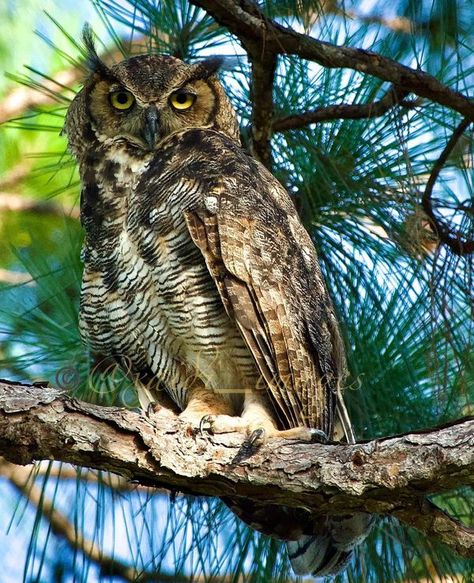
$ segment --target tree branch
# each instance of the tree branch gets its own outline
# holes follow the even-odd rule
[[[58,102],[58,93],[65,86],[72,87],[85,73],[77,67],[58,72],[53,79],[47,79],[42,82],[43,86],[41,90],[37,85],[33,87],[28,86],[16,87],[10,91],[0,104],[0,124],[5,123],[23,114],[26,110]]]
[[[473,544],[474,530],[463,526],[458,522],[427,499],[424,498],[417,501],[416,503],[394,511],[391,514],[403,522],[421,531],[431,538],[436,538],[442,541],[462,556],[466,549],[471,549],[469,556],[474,557],[474,548]]]
[[[99,406],[73,400],[57,389],[0,382],[0,454],[13,463],[26,464],[35,460],[50,459],[113,472],[144,485],[209,496],[242,496],[269,503],[308,508],[317,515],[344,513],[360,510],[374,513],[394,515],[453,548],[463,556],[474,557],[474,532],[446,515],[442,523],[439,514],[427,513],[424,497],[474,483],[474,418],[467,418],[446,427],[352,445],[337,444],[325,445],[274,440],[250,455],[241,434],[208,435],[198,433],[188,424],[178,419],[154,417],[153,422],[145,416],[122,408]]]
[[[274,120],[272,126],[272,132],[281,132],[293,129],[298,129],[310,124],[337,119],[363,119],[381,116],[398,104],[410,93],[393,85],[380,100],[371,103],[363,104],[341,104],[319,108],[315,110],[289,116]]]
[[[44,200],[13,193],[0,192],[0,212],[4,211],[23,212],[32,212],[40,214],[49,214],[63,217],[67,216],[73,219],[79,219],[79,210],[78,206],[65,206],[53,200]]]
[[[206,10],[216,21],[238,37],[244,45],[249,42],[258,43],[261,51],[265,53],[297,55],[304,59],[314,61],[327,68],[348,68],[375,76],[416,94],[457,111],[474,122],[474,101],[456,91],[451,90],[432,76],[420,70],[416,70],[371,51],[335,45],[301,34],[267,19],[251,0],[189,0],[194,4]]]
[[[0,178],[0,191],[4,191],[9,190],[18,186],[27,177],[31,170],[32,163],[31,159],[27,160],[23,160],[4,173]]]
[[[262,54],[258,47],[249,48],[249,54],[252,64],[251,102],[253,103],[251,132],[252,131],[251,151],[253,155],[271,170],[273,163],[270,143],[272,132],[273,100],[273,89],[274,77],[276,66],[276,56],[272,54],[268,55]]]

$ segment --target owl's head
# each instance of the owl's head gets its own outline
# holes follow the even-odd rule
[[[211,128],[239,141],[238,125],[235,112],[215,74],[223,61],[218,58],[211,58],[191,65],[171,56],[149,55],[136,56],[109,67],[97,56],[90,30],[85,27],[84,40],[88,55],[87,62],[90,74],[69,108],[64,129],[68,136],[71,149],[76,155],[83,151],[91,131],[102,144],[125,143],[137,152],[154,150],[162,140],[171,134],[192,128]]]

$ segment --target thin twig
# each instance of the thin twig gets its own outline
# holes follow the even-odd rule
[[[431,198],[434,186],[439,175],[455,146],[460,138],[472,121],[464,119],[456,128],[438,159],[434,165],[422,196],[422,203],[423,209],[428,217],[432,228],[440,240],[450,248],[457,255],[465,255],[474,253],[474,240],[463,240],[461,233],[455,232],[440,219],[435,215]]]
[[[399,32],[407,34],[413,34],[417,32],[421,32],[427,29],[429,25],[427,23],[417,22],[413,21],[406,17],[401,17],[401,16],[389,18],[379,15],[374,14],[370,15],[363,15],[354,11],[340,11],[345,15],[352,19],[361,21],[366,24],[376,24],[381,25],[395,32]]]

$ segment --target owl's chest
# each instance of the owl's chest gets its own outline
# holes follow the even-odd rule
[[[135,354],[149,352],[151,347],[158,347],[172,358],[183,358],[192,348],[199,351],[208,340],[205,331],[217,324],[225,329],[230,323],[200,252],[190,238],[184,220],[178,213],[167,212],[158,205],[150,211],[151,220],[141,222],[132,216],[115,235],[105,239],[86,249],[86,259],[82,287],[80,325],[83,337],[95,350],[107,354]]]
[[[254,375],[253,361],[235,323],[228,316],[201,253],[192,240],[185,222],[185,212],[201,206],[200,198],[208,189],[194,175],[183,176],[176,164],[169,162],[159,167],[157,158],[150,165],[135,188],[128,188],[124,197],[121,188],[105,189],[101,203],[106,211],[101,213],[101,223],[87,232],[83,257],[85,264],[81,297],[80,326],[82,337],[94,351],[127,360],[136,372],[146,367],[176,395],[193,378],[202,378],[209,387],[235,386],[236,379]],[[236,354],[239,365],[237,370],[228,364]]]

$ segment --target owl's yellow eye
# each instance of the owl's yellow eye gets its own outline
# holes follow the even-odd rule
[[[128,91],[122,90],[121,90],[110,93],[110,101],[113,107],[120,110],[126,110],[131,108],[135,101],[134,95]]]
[[[193,104],[196,98],[194,94],[186,92],[181,90],[174,93],[170,96],[170,102],[173,107],[178,110],[185,110],[190,108]]]

